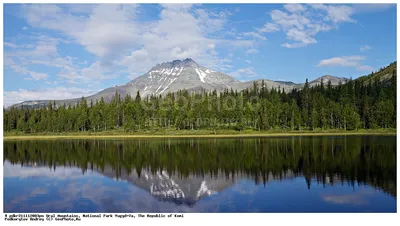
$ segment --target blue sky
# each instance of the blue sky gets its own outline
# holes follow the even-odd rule
[[[201,65],[223,72],[240,80],[267,79],[300,83],[327,74],[336,76],[357,78],[383,67],[396,60],[396,4],[390,4],[246,4],[105,4],[101,5],[73,4],[52,5],[48,4],[4,4],[4,102],[5,106],[25,100],[40,99],[62,99],[89,95],[108,87],[127,83],[132,79],[143,74],[158,63],[180,59],[191,58]]]

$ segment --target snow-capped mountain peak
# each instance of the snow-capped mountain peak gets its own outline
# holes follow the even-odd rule
[[[166,62],[159,64],[152,68],[145,74],[131,81],[131,86],[136,88],[140,92],[142,96],[151,95],[163,95],[169,92],[174,92],[181,89],[185,89],[189,91],[199,91],[203,89],[208,90],[222,90],[231,87],[227,84],[237,83],[238,81],[234,78],[206,67],[201,66],[191,59],[188,58],[183,60],[175,60],[171,62]]]
[[[209,79],[208,80],[207,75],[211,73],[215,73],[215,71],[204,67],[199,66],[196,62],[189,58],[188,58],[184,60],[175,60],[171,62],[166,62],[159,64],[158,64],[149,71],[147,73],[149,74],[149,78],[152,79],[154,74],[158,74],[164,76],[174,76],[176,77],[182,74],[182,71],[185,69],[190,70],[194,70],[198,76],[199,80],[204,83],[215,82],[215,78],[213,79]]]

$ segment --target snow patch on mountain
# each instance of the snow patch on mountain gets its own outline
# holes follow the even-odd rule
[[[169,175],[164,171],[160,172],[156,173],[158,179],[159,180],[151,178],[153,182],[151,183],[150,188],[150,193],[154,196],[164,199],[176,199],[185,198],[185,193],[180,187],[174,180],[170,179]]]
[[[175,68],[171,68],[155,69],[148,72],[150,80],[151,79],[153,79],[153,74],[155,74],[157,78],[157,75],[167,76],[171,75],[175,76],[179,76],[181,73],[183,69],[183,67],[173,67]]]
[[[199,76],[200,80],[204,83],[205,83],[204,78],[205,78],[207,74],[202,71],[200,70],[202,69],[196,68],[195,69],[196,71]]]
[[[162,94],[173,82],[178,78],[173,78],[175,79],[172,79],[168,85],[159,93],[157,94]]]
[[[205,73],[208,73],[206,74],[210,73],[214,73],[215,71],[208,69],[206,69]]]
[[[197,198],[198,198],[204,195],[205,194],[209,195],[208,196],[218,193],[209,189],[208,188],[206,182],[207,181],[203,181],[201,184],[201,185],[197,193]]]

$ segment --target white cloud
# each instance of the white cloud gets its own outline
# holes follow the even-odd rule
[[[30,71],[29,73],[30,77],[24,79],[27,80],[36,80],[34,81],[45,79],[49,76],[45,73],[41,73]]]
[[[361,52],[367,51],[371,49],[371,47],[367,45],[363,45],[365,46],[361,46],[360,49]]]
[[[142,40],[142,48],[133,51],[117,63],[128,67],[130,72],[134,74],[147,71],[157,63],[168,61],[172,59],[182,59],[190,57],[200,64],[219,70],[227,69],[226,61],[218,55],[217,48],[227,46],[237,48],[241,48],[252,45],[252,41],[246,40],[237,40],[215,39],[208,38],[208,33],[217,31],[225,23],[228,13],[223,12],[218,14],[204,10],[196,10],[196,14],[192,14],[189,6],[179,8],[177,5],[171,8],[168,4],[167,7],[163,8],[160,15],[160,20],[156,21],[150,25],[149,31],[144,33]],[[208,21],[203,18],[214,18],[213,22]],[[196,15],[202,15],[197,18]]]
[[[135,41],[137,37],[134,24],[130,22],[135,16],[135,9],[137,5],[133,4],[126,5],[108,4],[93,6],[92,14],[85,16],[77,15],[69,12],[64,8],[54,5],[32,4],[34,5],[26,5],[23,7],[27,21],[33,27],[45,28],[60,31],[76,40],[80,44],[84,46],[86,50],[95,55],[106,59],[112,56],[122,54],[125,46],[134,45]],[[80,7],[76,6],[74,12]]]
[[[4,46],[6,46],[12,48],[16,48],[17,47],[16,44],[11,43],[7,42],[4,42]]]
[[[47,79],[48,75],[45,73],[36,72],[32,71],[25,67],[21,66],[21,65],[16,63],[13,59],[9,57],[5,57],[4,64],[5,68],[10,69],[14,71],[18,74],[23,75],[27,75],[30,77],[24,77],[25,80],[33,80],[37,81],[38,80]]]
[[[80,4],[68,4],[67,6],[69,11],[75,13],[79,13],[88,14],[92,12],[95,5],[91,4],[84,4],[78,3]]]
[[[364,71],[371,71],[374,69],[373,68],[367,65],[362,65],[362,61],[366,60],[364,56],[343,56],[341,57],[335,57],[327,59],[321,60],[317,66],[319,67],[326,66],[334,66],[353,67],[357,69],[357,70]]]
[[[266,40],[268,39],[261,34],[256,32],[243,32],[242,34],[243,36],[252,37],[256,39],[260,39],[265,41]]]
[[[258,33],[275,32],[280,31],[280,30],[286,33],[287,40],[293,41],[281,44],[282,47],[291,48],[298,48],[308,46],[308,45],[317,43],[315,36],[320,32],[326,32],[338,27],[338,24],[346,22],[350,22],[352,23],[357,22],[352,17],[356,11],[352,7],[345,5],[337,5],[311,4],[307,5],[303,4],[285,4],[282,10],[276,9],[269,12],[271,20],[266,22],[262,28],[256,28]]]
[[[202,28],[204,30],[211,33],[214,32],[221,30],[227,21],[228,17],[232,13],[228,12],[222,11],[218,13],[210,11],[208,11],[202,8],[194,10],[196,15],[197,15],[197,19],[199,23],[199,24]]]
[[[49,67],[54,67],[59,68],[58,77],[67,81],[70,83],[76,83],[77,78],[88,82],[91,77],[87,79],[84,79],[81,74],[81,70],[73,63],[73,58],[69,56],[63,57],[60,56],[57,49],[57,45],[61,42],[68,42],[59,38],[55,38],[43,35],[37,36],[30,36],[28,40],[34,40],[36,44],[27,44],[16,46],[14,50],[5,52],[6,59],[5,63],[5,67],[13,70],[17,73],[23,75],[28,75],[24,80],[34,80],[34,81],[46,79],[50,76],[46,73],[40,73],[29,70],[28,67],[32,65],[43,65]],[[96,81],[103,78],[99,77],[96,77]]]
[[[14,60],[10,57],[5,56],[4,59],[4,66],[7,67],[12,66],[10,65],[15,65],[16,64]]]
[[[321,60],[318,66],[337,66],[335,65],[344,66],[355,66],[359,64],[359,62],[365,59],[365,57],[361,56],[345,56],[341,57],[335,57],[327,59]]]
[[[354,11],[352,7],[348,6],[341,5],[337,6],[331,5],[329,5],[322,8],[322,9],[326,10],[327,14],[326,18],[329,20],[333,21],[334,23],[345,22],[355,22],[355,20],[351,18],[352,14],[354,14]]]
[[[255,54],[259,52],[259,50],[252,48],[253,49],[249,49],[245,52],[248,54]]]
[[[284,5],[284,8],[288,11],[293,13],[296,12],[301,12],[306,10],[306,8],[301,4],[288,4]]]
[[[317,41],[309,35],[306,31],[297,29],[298,28],[292,28],[287,31],[287,39],[295,41],[297,41],[293,44],[286,43],[281,46],[283,46],[289,48],[295,48],[302,47],[307,45],[316,43]]]
[[[58,82],[66,82],[71,84],[84,83],[92,84],[94,82],[98,82],[105,79],[115,78],[119,75],[111,74],[107,65],[102,65],[100,61],[96,61],[90,65],[83,68],[81,66],[88,65],[88,61],[79,62],[79,58],[69,56],[61,57],[56,46],[61,42],[65,43],[69,43],[69,41],[64,39],[51,37],[45,35],[38,34],[28,37],[28,41],[34,41],[34,44],[29,43],[25,43],[22,45],[18,45],[11,51],[5,51],[5,67],[14,71],[19,74],[28,75],[24,80],[39,80],[46,79],[50,76],[46,73],[31,72],[28,68],[32,65],[43,65],[48,67],[59,68],[59,71],[55,74],[58,78]],[[48,83],[52,83],[52,81],[47,81]]]
[[[9,65],[9,69],[10,68],[16,72],[16,73],[23,74],[29,74],[29,70],[21,66],[16,64],[11,64],[13,65]]]
[[[253,67],[248,67],[246,68],[241,68],[237,70],[230,73],[231,76],[238,78],[243,78],[243,79],[255,77],[257,76],[257,73],[255,72]]]
[[[98,57],[101,64],[107,64],[114,63],[120,66],[128,67],[131,73],[144,72],[157,63],[190,57],[200,63],[210,67],[221,67],[221,60],[217,51],[217,47],[228,46],[243,48],[251,46],[254,42],[250,40],[232,40],[216,38],[209,38],[210,34],[222,29],[231,13],[225,10],[217,12],[187,4],[163,4],[158,20],[144,22],[137,20],[137,14],[141,7],[133,4],[128,5],[104,4],[91,7],[87,6],[83,12],[90,13],[84,16],[74,13],[80,10],[75,6],[69,11],[58,6],[38,5],[25,6],[26,18],[31,26],[57,30],[62,32],[84,46],[86,50]],[[134,54],[147,52],[147,57],[134,61],[141,57]],[[208,46],[215,46],[213,49]]]
[[[20,89],[16,91],[4,91],[4,102],[5,106],[9,106],[13,104],[25,101],[32,100],[54,100],[74,98],[78,98],[83,96],[87,96],[98,92],[98,90],[93,90],[85,89],[74,87],[67,87],[61,86],[59,87],[42,89],[32,90]]]
[[[25,27],[22,28],[22,30],[27,30],[29,28],[25,26]]]
[[[44,60],[31,60],[28,62],[32,64],[45,65],[51,67],[65,68],[66,67],[72,66],[72,60],[69,60],[59,57],[53,59],[48,61]]]
[[[357,22],[350,17],[354,14],[353,8],[345,5],[334,5],[314,4],[310,5],[298,4],[288,4],[283,6],[283,10],[276,9],[269,12],[270,21],[266,21],[263,27],[259,28],[255,28],[256,32],[245,32],[241,35],[249,36],[257,39],[266,40],[262,33],[282,31],[286,33],[287,39],[294,42],[287,42],[280,45],[287,48],[298,48],[308,46],[308,45],[318,43],[314,36],[321,32],[332,30],[333,28],[337,28],[337,24],[345,22]]]
[[[39,35],[37,36],[30,36],[29,39],[34,41],[34,45],[33,43],[28,43],[21,45],[17,45],[13,44],[13,46],[14,50],[10,51],[6,51],[4,54],[7,56],[14,57],[31,57],[36,59],[41,58],[45,58],[50,59],[58,55],[57,49],[57,45],[61,42],[67,42],[67,41],[57,38],[50,37],[45,35]]]
[[[279,25],[284,29],[289,29],[295,27],[299,29],[304,29],[306,25],[310,23],[310,20],[306,17],[300,14],[298,14],[292,13],[292,14],[284,12],[280,10],[273,10],[270,14],[271,18],[275,24]]]
[[[63,67],[57,74],[58,78],[62,81],[65,81],[71,84],[76,84],[79,82],[77,81],[81,81],[85,80],[80,72],[79,74],[78,71],[78,70],[72,67],[71,67],[65,66],[67,67]]]
[[[22,179],[30,177],[34,178],[35,177],[50,177],[54,180],[61,180],[74,178],[78,178],[88,176],[82,174],[82,170],[78,168],[72,167],[57,166],[57,170],[48,169],[50,168],[45,166],[27,167],[21,167],[21,165],[16,164],[12,164],[8,161],[4,161],[4,177],[9,178],[17,178]],[[91,171],[87,171],[88,175],[95,174]]]
[[[266,22],[262,28],[256,29],[261,33],[275,32],[280,30],[280,27],[276,24],[274,24],[270,22]]]
[[[100,61],[96,61],[89,66],[81,69],[74,66],[70,66],[64,65],[61,70],[57,75],[61,81],[65,81],[71,84],[84,83],[89,83],[98,82],[102,80],[111,79],[118,77],[120,75],[114,74],[112,74],[110,69],[102,65],[101,65]]]
[[[283,47],[290,48],[298,48],[303,47],[308,45],[304,43],[284,43],[280,45]]]
[[[42,44],[35,47],[35,48],[30,54],[34,56],[37,55],[42,55],[53,56],[57,54],[57,49],[56,45],[50,45]]]
[[[83,30],[79,31],[75,34],[71,32],[71,35],[78,39],[79,43],[85,46],[87,50],[104,60],[108,60],[121,55],[127,47],[135,46],[136,41],[139,37],[136,31],[137,27],[131,22],[136,16],[136,5],[125,5],[121,6],[112,4],[103,4],[105,5],[100,5],[93,9],[93,13],[90,15],[89,20],[85,21],[85,26]]]
[[[85,80],[90,81],[94,80],[94,81],[98,80],[102,80],[107,79],[114,78],[117,76],[110,76],[112,75],[107,76],[106,73],[110,70],[106,68],[101,65],[99,61],[96,61],[88,67],[81,70],[82,78]]]
[[[360,65],[356,67],[357,70],[362,71],[372,71],[375,69],[373,67],[366,65]]]
[[[68,56],[63,58],[59,57],[48,60],[31,60],[25,63],[28,64],[34,64],[45,65],[51,67],[56,67],[62,69],[56,74],[60,79],[72,84],[76,84],[79,82],[90,83],[94,81],[99,81],[107,79],[110,79],[118,77],[117,75],[113,75],[109,74],[110,70],[106,67],[101,65],[99,61],[95,62],[89,66],[81,69],[74,64],[72,57]],[[77,64],[86,65],[87,61],[82,62]]]
[[[249,60],[245,60],[246,63],[250,64],[253,63]]]

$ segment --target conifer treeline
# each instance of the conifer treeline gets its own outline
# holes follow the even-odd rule
[[[263,80],[260,86],[254,83],[253,87],[240,92],[227,89],[223,92],[218,94],[215,90],[211,92],[191,93],[184,90],[162,96],[141,97],[139,91],[134,99],[130,96],[122,97],[117,92],[111,102],[107,103],[102,99],[98,101],[87,103],[83,96],[79,104],[71,106],[56,106],[55,102],[50,102],[48,106],[37,109],[30,109],[23,107],[4,110],[4,131],[21,131],[29,133],[46,132],[106,131],[113,130],[137,131],[162,129],[193,130],[206,129],[263,130],[283,129],[288,130],[300,130],[333,129],[350,130],[378,128],[396,128],[396,71],[394,70],[390,80],[375,79],[368,82],[358,79],[334,86],[330,82],[323,84],[322,79],[320,84],[310,87],[307,80],[303,89],[286,92],[279,89],[266,89]]]

